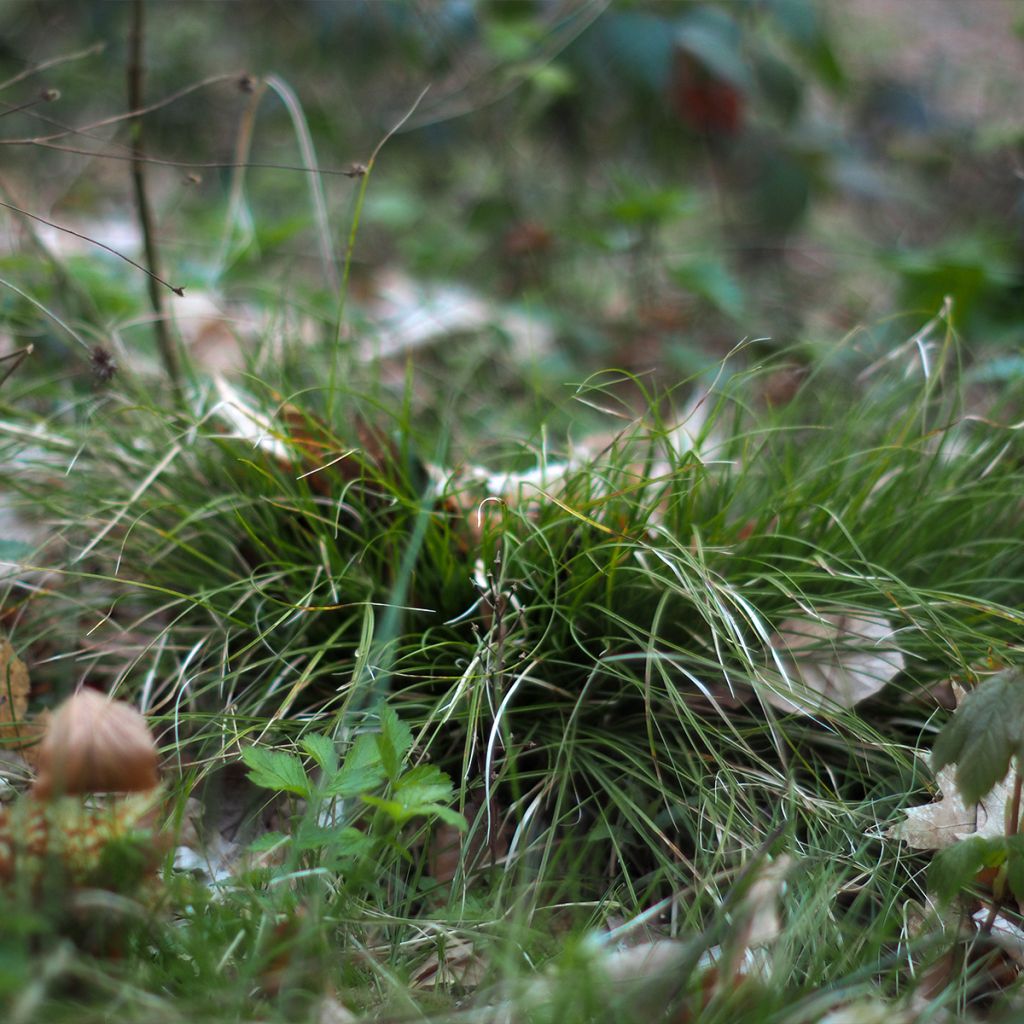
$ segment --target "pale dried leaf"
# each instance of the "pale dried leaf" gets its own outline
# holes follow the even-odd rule
[[[476,952],[473,943],[463,939],[448,939],[445,943],[442,958],[435,949],[414,972],[411,979],[412,987],[418,989],[448,988],[454,986],[464,989],[473,989],[479,985],[486,973],[487,964]]]
[[[254,331],[254,325],[241,322],[225,313],[218,298],[209,292],[189,290],[184,296],[175,298],[169,306],[180,336],[195,363],[206,371],[213,373],[228,373],[242,369],[244,362],[239,336],[240,329],[251,335]]]
[[[892,1005],[876,999],[863,999],[846,1005],[833,1010],[820,1019],[819,1024],[899,1024],[907,1020],[907,1015],[894,1009]]]
[[[323,998],[317,1010],[316,1024],[353,1024],[358,1020],[357,1016],[336,998],[331,995]]]
[[[861,613],[836,612],[821,615],[817,618],[787,618],[770,641],[771,647],[778,652],[786,674],[769,673],[770,686],[763,691],[766,700],[781,711],[815,715],[831,706],[850,708],[874,695],[904,669],[904,656],[894,645],[892,624],[883,617],[874,617]]]
[[[680,942],[666,939],[643,943],[634,946],[608,950],[597,964],[606,978],[616,986],[631,985],[640,982],[648,983],[660,978],[666,978],[676,973],[688,954],[688,947]]]
[[[283,810],[283,802],[279,797],[267,802],[265,792],[253,786],[241,772],[225,771],[204,791],[202,800],[191,797],[186,801],[182,823],[174,853],[174,867],[192,873],[216,891],[222,883],[246,871],[282,863],[287,852],[283,847],[260,852],[250,850],[252,842],[271,832],[285,833],[290,830],[290,822]]]
[[[295,461],[291,449],[279,438],[280,432],[266,415],[257,409],[236,389],[220,376],[215,376],[214,380],[220,399],[214,411],[233,428],[233,432],[224,436],[244,441],[253,447],[285,463]]]
[[[461,285],[447,284],[427,284],[417,281],[398,271],[386,271],[379,274],[376,283],[377,294],[370,306],[370,314],[377,322],[376,338],[363,346],[361,354],[367,359],[391,357],[437,343],[452,335],[500,329],[508,338],[513,355],[521,360],[536,358],[550,350],[554,336],[551,325],[541,318],[494,303],[483,296]]]
[[[30,680],[26,666],[16,655],[13,647],[7,639],[3,638],[0,642],[0,739],[5,747],[20,746],[30,738],[35,738],[35,733],[30,737],[26,737],[26,727],[24,722],[28,707],[28,700],[30,689]]]
[[[1001,782],[975,807],[965,804],[955,783],[956,767],[951,765],[938,772],[936,779],[941,795],[940,800],[904,809],[905,818],[885,832],[888,837],[902,840],[914,849],[935,850],[947,847],[962,839],[975,835],[990,838],[1004,835],[1006,831],[1006,815],[1012,799],[1012,786],[1009,776]]]
[[[992,924],[990,934],[994,942],[1015,961],[1019,964],[1024,964],[1024,929],[1000,913],[997,913]],[[980,928],[987,922],[990,911],[986,906],[972,914],[972,919]]]
[[[779,902],[785,886],[785,879],[794,864],[791,857],[784,855],[762,865],[742,900],[737,911],[737,917],[743,921],[742,930],[737,932],[743,947],[749,949],[768,946],[778,938],[781,930],[779,910]]]

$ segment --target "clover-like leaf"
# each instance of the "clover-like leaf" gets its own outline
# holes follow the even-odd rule
[[[1019,764],[1024,762],[1024,674],[1016,667],[993,675],[968,694],[937,738],[932,751],[932,768],[936,771],[951,763],[957,763],[956,783],[966,803],[977,803],[1006,775],[1012,757],[1017,756]]]

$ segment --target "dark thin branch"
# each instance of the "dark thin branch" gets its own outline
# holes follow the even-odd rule
[[[173,285],[123,253],[98,240],[69,228],[53,222],[6,202],[0,201],[0,206],[59,231],[69,234],[107,251],[141,271],[158,284],[164,286],[180,297],[184,297],[184,289]]]
[[[34,345],[30,344],[23,348],[0,358],[0,363],[12,360],[14,360],[0,378],[0,386],[2,386],[11,375],[17,370],[27,357],[33,353],[34,349]]]
[[[0,201],[6,202],[8,206],[25,215],[24,225],[26,234],[31,243],[51,267],[58,291],[67,302],[73,299],[78,308],[78,312],[84,319],[99,322],[98,313],[90,293],[69,273],[63,261],[36,230],[31,217],[22,208],[23,204],[9,183],[0,175]],[[60,229],[58,225],[52,225],[56,229]]]
[[[191,162],[143,156],[139,159],[130,154],[121,155],[39,141],[34,139],[0,139],[0,145],[32,145],[47,149],[95,158],[138,162],[172,167],[182,170],[213,170],[238,168],[295,171],[311,174],[360,178],[365,172],[365,167],[356,164],[343,168],[332,168],[314,167],[266,162],[251,162],[240,164],[230,161]]]
[[[170,381],[177,388],[181,385],[181,376],[177,350],[169,329],[163,306],[162,294],[159,288],[159,260],[152,214],[147,193],[144,165],[141,158],[143,154],[141,117],[136,117],[131,122],[133,152],[136,157],[131,166],[137,212],[143,237],[146,261],[149,267],[148,288],[152,308],[155,314],[154,330],[158,347]],[[143,107],[143,56],[145,0],[133,0],[127,75],[129,107],[134,111]]]
[[[55,66],[101,53],[105,48],[105,43],[99,42],[88,47],[70,54],[62,55],[28,68],[9,79],[0,83],[0,90],[5,89],[33,75]]]
[[[80,135],[86,137],[94,137],[89,134],[97,129],[133,120],[161,109],[198,90],[229,80],[239,81],[240,75],[236,72],[213,75],[191,84],[151,104],[119,114],[109,116],[81,126],[72,126],[38,113],[31,115],[36,119],[61,130],[53,134],[5,141],[10,142],[39,143],[52,142],[70,135]],[[102,138],[98,141],[108,141]]]
[[[33,99],[17,105],[13,105],[5,103],[0,104],[5,108],[0,115],[5,117],[16,113],[29,111],[31,108],[41,104],[52,102],[60,96],[58,90],[46,89]]]

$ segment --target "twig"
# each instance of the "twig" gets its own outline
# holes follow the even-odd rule
[[[98,322],[98,313],[91,296],[68,271],[62,260],[51,248],[35,228],[30,215],[26,215],[25,229],[27,236],[32,244],[49,264],[53,272],[58,292],[65,299],[65,305],[71,296],[77,301],[78,311],[85,319]],[[0,196],[8,205],[22,213],[20,198],[13,190],[9,183],[0,175]]]
[[[46,89],[39,95],[32,99],[16,105],[2,103],[4,109],[0,115],[4,117],[23,112],[27,112],[32,108],[40,104],[47,104],[53,101],[59,97],[59,93],[56,90]]]
[[[126,121],[132,121],[161,109],[198,90],[229,80],[237,80],[241,76],[236,72],[228,72],[209,76],[182,88],[161,99],[147,105],[133,108],[126,112],[108,117],[77,127],[65,124],[45,115],[33,114],[35,118],[60,129],[59,133],[22,140],[6,140],[4,141],[51,142],[70,135],[79,135],[91,137],[90,133],[96,129],[113,125]]]
[[[21,364],[34,350],[34,346],[31,343],[23,348],[4,356],[0,357],[0,363],[12,360],[10,367],[0,377],[0,386],[2,386],[11,375],[19,368]]]
[[[312,167],[271,162],[252,162],[241,164],[231,161],[188,161],[146,156],[136,157],[131,154],[119,154],[51,143],[31,138],[23,139],[0,139],[0,145],[32,145],[56,151],[99,159],[131,161],[170,167],[182,170],[229,170],[240,166],[249,169],[264,169],[302,172],[309,174],[355,178],[361,178],[366,168],[358,164],[340,168]]]
[[[171,284],[161,277],[121,252],[98,240],[69,228],[55,223],[6,202],[0,201],[0,206],[62,232],[72,235],[107,251],[140,270],[156,283],[165,287],[180,297],[184,297],[184,289]]]
[[[336,347],[340,342],[343,328],[345,307],[352,260],[361,214],[368,182],[377,158],[383,147],[410,119],[429,90],[431,85],[427,85],[419,94],[411,106],[401,119],[389,129],[376,145],[364,167],[355,168],[353,173],[357,173],[361,178],[360,188],[357,195],[351,226],[346,247],[336,324],[335,339]],[[332,362],[330,389],[333,397],[336,361]]]
[[[146,260],[149,268],[148,287],[151,306],[156,315],[154,330],[158,348],[170,381],[176,389],[180,387],[181,378],[178,354],[169,330],[163,307],[162,294],[158,287],[158,254],[152,217],[146,189],[142,143],[142,121],[137,117],[131,121],[133,147],[132,176],[138,216],[143,237]],[[133,0],[127,72],[129,107],[133,110],[142,108],[143,82],[144,0]]]
[[[12,77],[0,83],[0,90],[5,89],[31,76],[51,67],[101,53],[105,48],[105,43],[100,42],[73,53],[59,56],[28,68]]]

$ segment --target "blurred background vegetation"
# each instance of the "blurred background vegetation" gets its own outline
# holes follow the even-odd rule
[[[979,381],[1023,375],[1024,122],[1019,119],[1024,13],[1014,0],[745,0],[665,3],[570,0],[327,2],[248,0],[244,3],[149,2],[146,33],[146,100],[158,105],[142,123],[165,277],[232,318],[254,308],[297,311],[330,329],[363,165],[385,133],[429,90],[383,151],[369,183],[355,243],[347,310],[354,331],[381,292],[423,303],[420,285],[448,288],[448,305],[480,301],[503,314],[481,336],[433,305],[441,333],[475,333],[501,385],[501,362],[544,389],[608,365],[677,381],[746,338],[809,362],[847,336],[870,353],[909,336],[951,297],[953,321],[969,353],[985,351]],[[7,0],[0,8],[4,201],[140,257],[132,206],[126,122],[95,124],[127,110],[125,71],[130,3]],[[0,273],[101,342],[116,336],[120,358],[146,349],[144,277],[107,252],[4,211]],[[3,289],[0,312],[14,345],[34,340],[40,359],[91,384],[88,351],[68,360],[66,336],[13,290]],[[96,44],[102,47],[27,76],[29,69]],[[321,176],[295,170],[315,159]],[[59,90],[59,99],[37,100],[43,88]],[[30,231],[55,260],[42,260]],[[301,142],[303,120],[315,154]]]

